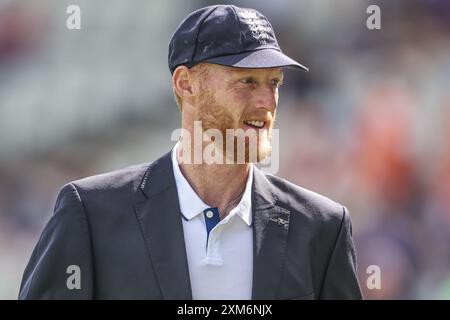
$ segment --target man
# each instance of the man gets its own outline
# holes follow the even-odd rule
[[[169,65],[174,93],[182,115],[183,134],[173,150],[149,165],[144,164],[113,172],[87,178],[67,184],[60,191],[53,215],[42,234],[25,271],[19,294],[20,299],[314,299],[362,299],[356,275],[355,253],[351,237],[351,221],[345,207],[319,195],[261,171],[251,163],[252,140],[245,136],[244,162],[237,161],[241,149],[234,145],[223,147],[216,138],[199,141],[202,154],[209,148],[217,161],[196,161],[193,149],[199,145],[194,131],[197,122],[207,137],[218,134],[227,135],[227,130],[236,129],[243,133],[256,131],[256,160],[262,160],[270,154],[272,129],[278,100],[278,88],[283,79],[282,67],[306,68],[281,52],[270,24],[258,11],[227,5],[217,5],[203,8],[192,13],[179,25],[169,45]]]

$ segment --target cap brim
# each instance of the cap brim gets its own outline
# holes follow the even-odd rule
[[[273,49],[262,49],[254,51],[241,53],[238,54],[216,57],[203,60],[206,62],[222,65],[240,68],[262,68],[285,67],[290,67],[305,71],[309,71],[309,69],[303,65],[280,52],[280,51]]]

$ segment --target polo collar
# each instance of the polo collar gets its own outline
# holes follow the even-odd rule
[[[171,153],[173,170],[176,184],[180,206],[181,214],[185,220],[190,220],[210,208],[197,194],[193,189],[180,170],[176,155],[180,144],[179,140],[172,150],[172,155]],[[240,217],[248,226],[251,226],[252,221],[251,206],[251,192],[253,180],[253,165],[251,165],[248,176],[245,189],[242,197],[238,205],[230,211],[229,215],[225,219],[227,220],[236,215]]]

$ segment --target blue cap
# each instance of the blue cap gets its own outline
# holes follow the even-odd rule
[[[308,68],[282,53],[275,36],[274,30],[267,18],[254,9],[241,8],[233,5],[215,5],[205,7],[195,11],[188,15],[180,24],[173,35],[169,45],[168,65],[172,74],[179,65],[191,67],[200,62],[207,62],[222,65],[243,68],[266,68],[287,66],[307,71]]]

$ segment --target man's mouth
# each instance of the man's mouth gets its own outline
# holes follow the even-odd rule
[[[256,129],[260,129],[264,127],[266,122],[265,121],[253,120],[246,120],[244,121],[243,121],[246,125]]]

